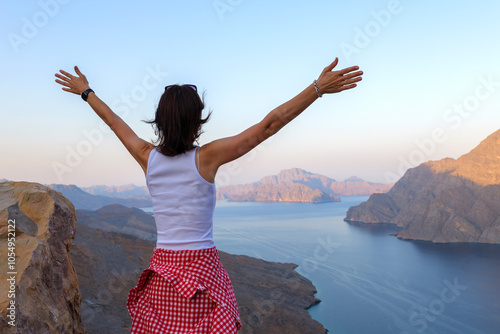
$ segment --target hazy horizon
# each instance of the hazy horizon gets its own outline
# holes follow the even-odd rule
[[[0,3],[5,18],[0,23],[2,42],[0,86],[4,95],[1,178],[49,184],[73,184],[84,187],[95,185],[146,185],[143,171],[117,138],[80,97],[64,92],[54,81],[54,73],[61,69],[73,72],[73,66],[78,65],[98,95],[143,139],[150,141],[155,138],[151,126],[140,121],[152,118],[159,98],[168,83],[194,83],[205,93],[206,111],[213,110],[212,118],[205,126],[199,145],[239,133],[262,119],[269,111],[293,97],[310,84],[335,57],[339,57],[338,69],[358,64],[365,74],[357,89],[321,98],[295,120],[253,152],[220,169],[219,184],[246,184],[290,168],[300,168],[338,180],[343,180],[354,175],[370,182],[387,183],[421,162],[465,155],[489,135],[500,128],[500,46],[496,42],[500,24],[496,16],[500,3],[492,2],[457,4],[400,1],[314,2],[217,1],[125,3],[116,6],[91,0],[84,3],[58,0],[42,0],[37,2]]]
[[[142,184],[127,183],[123,184],[99,184],[83,185],[71,183],[69,184],[61,183],[61,185],[75,185],[80,188],[84,188],[96,186],[122,187],[132,185],[138,187],[146,187],[146,184],[142,185]],[[329,177],[337,182],[343,182],[353,177],[357,177],[365,181],[373,183],[381,183],[383,182],[375,182],[361,178],[355,175],[350,176],[342,179],[332,177],[311,171],[306,170],[306,172],[311,172],[309,173],[317,174]],[[274,174],[270,174],[256,179],[253,179],[245,183],[253,183],[258,181],[264,177],[269,176],[277,175],[278,173]],[[7,180],[10,181],[18,181],[35,182],[37,181],[23,180]],[[58,183],[43,183],[47,185],[54,184],[60,184]],[[218,187],[226,185],[226,184],[216,184]],[[227,184],[229,185],[242,185],[241,184]],[[0,177],[0,180],[5,179],[2,177]],[[296,168],[301,169],[303,168],[297,167],[293,167]],[[289,168],[292,169],[294,168]]]

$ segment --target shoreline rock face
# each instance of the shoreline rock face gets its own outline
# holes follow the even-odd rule
[[[313,173],[297,168],[291,168],[293,169],[283,170],[277,175],[267,176],[256,182],[243,185],[224,186],[217,189],[217,199],[224,199],[241,202],[249,201],[254,202],[300,202],[309,203],[340,202],[339,195],[368,195],[374,193],[382,193],[386,192],[391,188],[392,184],[381,184],[368,182],[353,176],[341,182],[336,181],[325,176]]]
[[[7,251],[8,221],[15,221],[15,268],[7,268],[7,261],[2,261],[2,269],[0,275],[0,291],[9,291],[7,273],[12,271],[17,272],[15,276],[15,327],[8,325],[10,319],[6,317],[10,300],[5,292],[0,298],[0,333],[85,333],[80,314],[81,298],[77,275],[69,253],[76,230],[76,218],[73,204],[59,193],[38,183],[20,182],[0,182],[0,219],[2,223],[0,227],[0,246],[3,251]]]
[[[344,220],[348,222],[379,223],[392,223],[403,229],[395,234],[400,238],[432,241],[438,243],[463,242],[500,244],[500,130],[489,136],[470,152],[457,159],[446,158],[438,161],[430,161],[408,170],[387,194],[373,194],[367,201],[349,209]]]
[[[328,332],[320,323],[312,319],[307,309],[319,303],[319,299],[313,296],[317,291],[310,281],[293,270],[298,266],[292,263],[279,263],[266,261],[243,255],[232,255],[224,252],[220,252],[221,261],[229,274],[234,288],[243,327],[239,333],[243,334],[258,333],[274,333],[307,334],[319,333],[324,334]]]

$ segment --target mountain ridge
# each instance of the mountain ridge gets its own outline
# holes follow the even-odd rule
[[[339,182],[326,176],[314,173],[298,168],[293,168],[282,170],[276,175],[272,175],[264,177],[257,181],[249,184],[224,186],[217,189],[217,198],[232,201],[277,201],[317,203],[324,202],[340,201],[339,195],[368,195],[377,192],[386,192],[391,188],[392,184],[385,184],[368,182],[355,176]]]
[[[88,187],[79,187],[84,191],[90,194],[95,195],[108,196],[120,198],[135,198],[144,196],[149,197],[149,191],[147,186],[137,186],[131,183],[123,185],[118,186],[112,185],[111,186],[105,185],[95,185]]]
[[[99,195],[93,195],[85,191],[81,188],[73,184],[69,185],[59,184],[48,184],[46,186],[61,193],[73,203],[76,209],[96,210],[106,205],[115,204],[120,204],[129,207],[148,207],[153,205],[149,194],[146,196],[129,196],[125,198]]]
[[[156,240],[157,235],[156,224],[153,216],[137,208],[132,208],[124,206],[120,204],[110,204],[93,211],[80,209],[75,209],[78,224],[99,229],[106,232],[115,232],[135,236],[147,240]]]
[[[368,195],[375,193],[388,191],[393,184],[386,184],[369,182],[355,176],[351,176],[343,181],[337,181],[328,177],[298,168],[281,170],[279,174],[263,177],[259,181],[243,185],[233,185],[217,187],[217,199],[226,199],[230,201],[300,202],[309,203],[338,202],[341,195]],[[80,187],[74,184],[44,184],[44,185],[61,193],[73,203],[76,209],[87,210],[96,210],[106,205],[118,204],[128,207],[152,207],[152,202],[148,188],[144,186],[137,186],[131,183],[119,186],[95,185],[88,187]]]
[[[425,240],[442,243],[459,242],[491,243],[500,244],[500,129],[490,135],[472,150],[456,159],[447,158],[436,161],[429,161],[407,171],[388,193],[372,195],[367,201],[349,209],[344,220],[348,222],[381,223],[391,223],[403,228],[395,234],[400,238]]]

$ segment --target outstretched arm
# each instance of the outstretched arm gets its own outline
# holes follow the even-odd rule
[[[204,176],[210,179],[214,179],[218,168],[223,164],[230,162],[244,155],[265,140],[276,133],[287,124],[301,113],[318,98],[316,90],[312,83],[299,94],[287,102],[272,110],[263,120],[235,136],[219,139],[205,145],[200,152],[200,159]],[[331,64],[324,69],[317,80],[319,91],[323,94],[327,94],[336,93],[356,87],[356,82],[361,80],[362,71],[358,71],[359,67],[354,66],[337,71],[332,71],[338,65],[338,57]]]
[[[311,105],[318,97],[316,90],[312,83],[308,87],[295,97],[271,111],[261,122],[266,126],[266,133],[265,138],[272,136]],[[338,57],[337,59],[324,69],[317,80],[319,91],[323,94],[335,93],[356,87],[355,83],[361,80],[362,71],[357,71],[360,67],[354,66],[334,72],[332,71],[338,63]]]
[[[111,129],[117,136],[131,154],[140,165],[145,173],[146,172],[149,148],[154,145],[138,137],[132,129],[117,115],[92,91],[88,96],[87,101],[92,108],[96,113]],[[61,88],[65,91],[80,95],[86,90],[90,88],[86,77],[80,71],[77,66],[74,67],[77,77],[63,70],[60,70],[61,74],[54,74],[58,78],[55,81],[65,87]]]

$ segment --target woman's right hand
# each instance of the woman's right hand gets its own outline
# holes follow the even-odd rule
[[[361,71],[356,71],[360,68],[357,66],[353,66],[341,70],[335,71],[332,70],[338,65],[338,58],[336,58],[331,64],[324,69],[317,80],[318,87],[321,93],[324,94],[336,93],[344,90],[351,89],[357,86],[355,83],[362,80],[361,75],[364,73]]]

